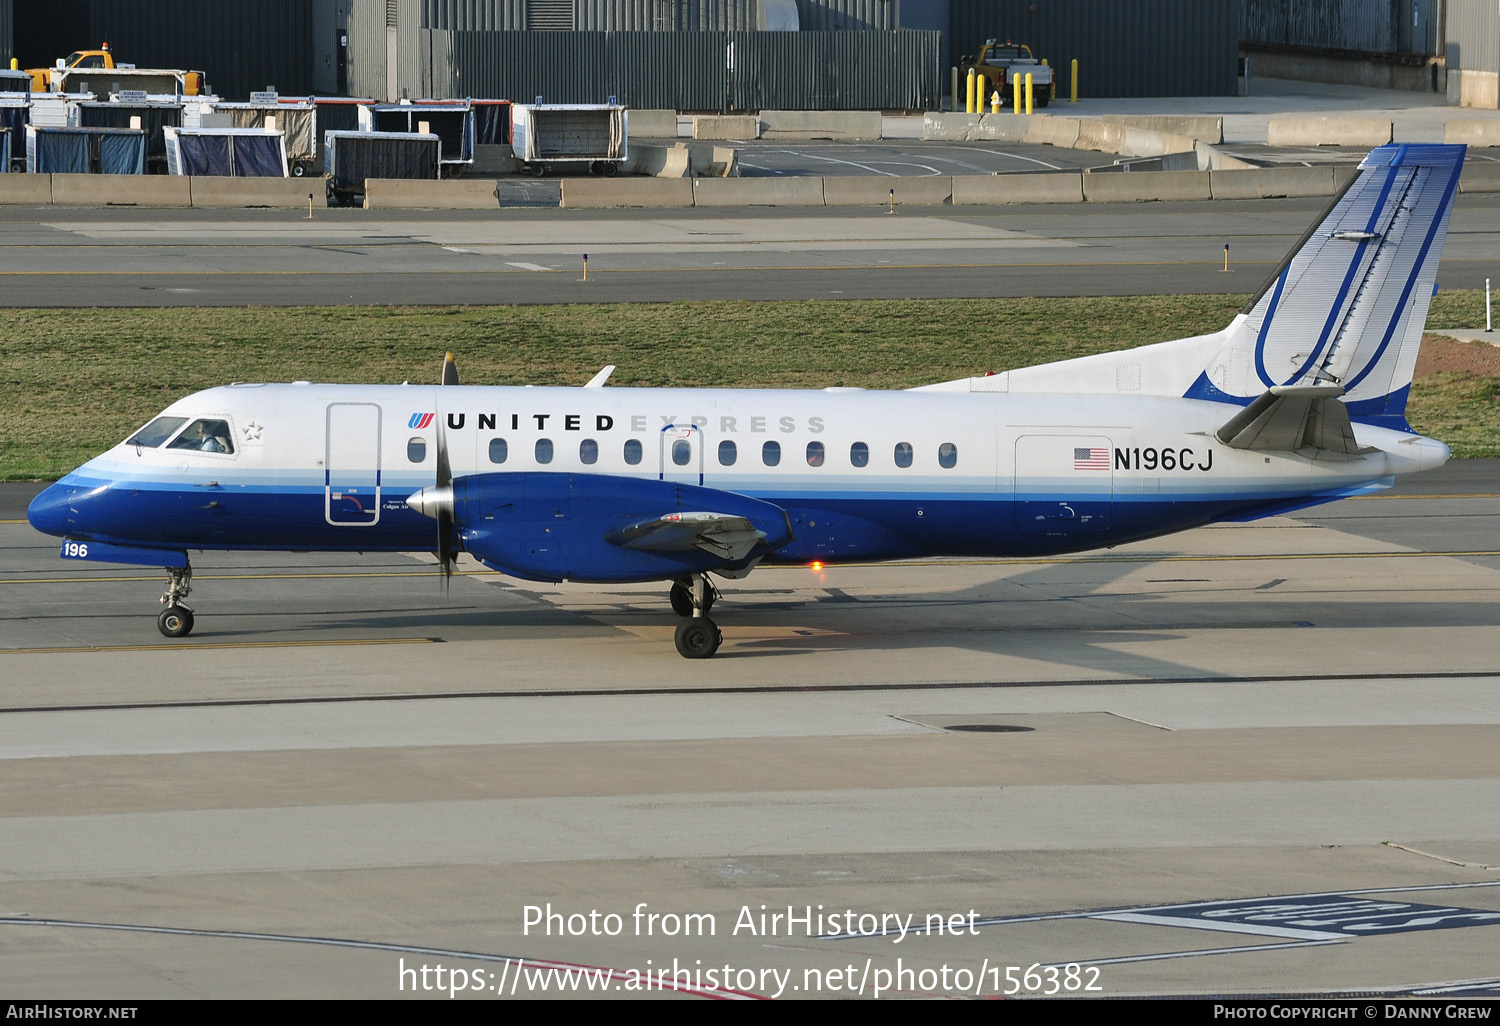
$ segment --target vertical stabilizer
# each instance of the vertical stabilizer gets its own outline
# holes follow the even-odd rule
[[[1353,419],[1405,428],[1405,406],[1466,148],[1460,145],[1390,145],[1373,150],[1361,164],[1355,178],[1246,308],[1245,316],[1187,393],[1187,397],[1246,404],[1277,386],[1338,386]]]

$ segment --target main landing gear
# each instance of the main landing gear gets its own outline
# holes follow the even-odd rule
[[[686,619],[677,627],[674,640],[679,654],[686,658],[701,659],[713,656],[722,642],[722,634],[707,614],[718,594],[703,574],[693,574],[674,582],[670,594],[672,609]]]
[[[158,617],[158,628],[165,637],[175,638],[187,636],[193,630],[194,618],[192,610],[180,603],[191,592],[191,566],[180,568],[168,568],[169,580],[167,588],[160,601],[165,608]]]

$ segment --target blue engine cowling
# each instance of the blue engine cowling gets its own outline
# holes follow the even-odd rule
[[[523,579],[544,581],[633,582],[660,580],[716,569],[738,569],[788,543],[793,538],[786,513],[776,505],[731,492],[664,481],[574,473],[517,472],[470,475],[453,479],[454,519],[464,548],[489,567]],[[767,537],[748,555],[729,565],[721,556],[695,548],[662,551],[618,545],[618,531],[640,521],[680,512],[708,512],[744,518]]]

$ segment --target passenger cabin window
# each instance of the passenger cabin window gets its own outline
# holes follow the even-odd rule
[[[825,448],[823,443],[816,441],[808,443],[806,450],[806,460],[809,466],[816,467],[821,467],[825,459]]]
[[[781,456],[781,451],[779,443],[774,441],[768,441],[763,444],[762,456],[764,465],[771,467],[778,466]]]
[[[719,444],[718,451],[718,457],[719,463],[723,466],[732,466],[736,463],[737,457],[737,448],[735,443],[731,440],[724,440]]]
[[[686,440],[678,440],[673,443],[671,454],[672,460],[675,466],[687,466],[691,460],[692,452],[691,443]]]
[[[143,447],[155,448],[159,446],[176,432],[186,421],[186,417],[158,417],[127,440],[127,444]]]
[[[894,450],[894,459],[895,465],[899,468],[908,468],[912,465],[913,459],[913,448],[911,443],[906,442],[896,443]]]
[[[489,442],[488,451],[489,461],[493,464],[504,464],[508,457],[508,445],[505,438],[494,438]]]
[[[592,465],[597,463],[599,451],[597,441],[592,439],[585,439],[580,442],[579,454],[581,463],[585,465]]]
[[[938,461],[940,466],[944,469],[951,469],[956,466],[957,458],[957,448],[955,444],[950,442],[945,442],[940,445],[938,452]]]
[[[427,445],[425,439],[419,436],[410,438],[407,444],[407,457],[410,463],[419,464],[425,460]]]
[[[869,449],[867,444],[863,442],[856,442],[851,445],[850,452],[850,461],[852,466],[858,468],[862,468],[867,466],[869,461]]]
[[[179,449],[228,454],[234,452],[232,437],[227,421],[216,419],[198,419],[191,424],[167,447],[171,449]]]
[[[636,439],[629,439],[624,442],[623,450],[623,454],[626,464],[632,466],[640,464],[642,460],[643,450],[642,443]]]
[[[550,464],[553,458],[553,442],[549,439],[538,439],[535,445],[535,461],[539,464]]]

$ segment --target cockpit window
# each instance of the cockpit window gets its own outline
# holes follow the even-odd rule
[[[127,440],[126,444],[152,448],[158,447],[184,424],[188,418],[182,417],[164,417],[155,419]]]
[[[167,447],[171,449],[183,449],[217,453],[233,453],[234,449],[231,432],[226,421],[219,419],[198,419],[191,424]]]

